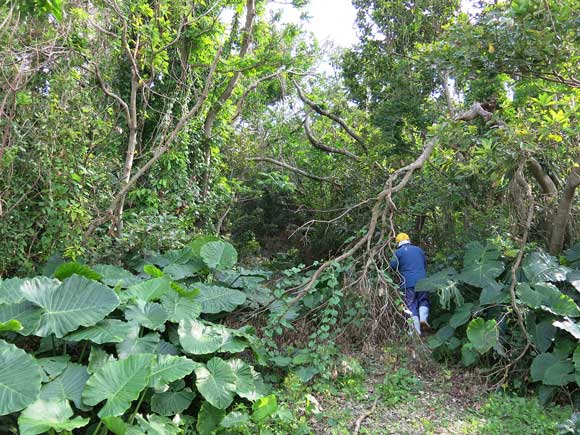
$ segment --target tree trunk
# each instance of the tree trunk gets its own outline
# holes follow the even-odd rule
[[[551,224],[550,238],[548,248],[551,255],[559,255],[563,250],[568,224],[576,190],[580,183],[580,171],[578,167],[575,167],[569,176],[561,197],[555,214]],[[579,157],[577,160],[576,164],[578,164]]]

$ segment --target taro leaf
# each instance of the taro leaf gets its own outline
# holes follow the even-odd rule
[[[12,320],[18,320],[22,326],[22,329],[18,331],[19,334],[27,336],[35,332],[38,328],[41,316],[42,309],[28,301],[22,301],[22,302],[11,304],[4,304],[0,305],[0,322],[6,322]]]
[[[90,280],[99,281],[102,279],[101,275],[96,272],[89,267],[75,262],[68,262],[62,264],[58,266],[53,275],[53,276],[61,281],[63,281],[67,278],[71,277],[75,274],[86,278]]]
[[[457,278],[456,280],[457,273],[455,269],[451,268],[447,268],[418,281],[415,287],[415,291],[423,291],[432,292],[438,289],[446,288],[457,284]]]
[[[171,343],[164,340],[160,340],[154,352],[155,353],[161,355],[171,355],[176,356],[180,355],[180,353],[178,349]]]
[[[539,282],[546,281],[557,282],[566,280],[566,274],[571,270],[566,267],[560,266],[556,258],[544,252],[532,252],[526,256],[523,262],[522,268],[527,279],[531,282]]]
[[[95,372],[88,380],[82,394],[83,403],[93,406],[106,399],[106,404],[98,413],[99,417],[118,416],[123,414],[130,406],[132,401],[137,399],[142,390],[148,386],[151,369],[151,365],[154,355],[138,354],[140,355],[129,355],[126,359],[109,362]]]
[[[573,374],[574,368],[572,362],[568,361],[560,361],[547,368],[545,372],[542,380],[544,384],[548,385],[557,386],[563,386],[574,380],[574,376]]]
[[[19,411],[29,405],[36,400],[41,386],[41,369],[33,357],[15,346],[4,341],[0,340],[0,415],[4,415]]]
[[[208,435],[212,433],[219,425],[225,415],[225,410],[217,408],[213,406],[208,402],[204,402],[201,407],[198,416],[196,428],[200,435]]]
[[[228,428],[237,428],[244,427],[249,422],[250,418],[249,414],[242,412],[236,411],[232,411],[223,418],[220,424],[221,427]]]
[[[481,305],[489,305],[507,302],[510,296],[508,292],[502,291],[504,287],[496,282],[487,286],[483,288],[481,292],[479,301]]]
[[[545,373],[550,366],[560,363],[560,359],[552,353],[541,353],[535,357],[532,363],[531,368],[531,376],[533,381],[543,381]]]
[[[466,303],[456,309],[449,321],[449,325],[454,328],[457,328],[468,322],[471,316],[471,310],[473,307],[473,303]]]
[[[190,406],[195,397],[195,393],[191,389],[187,388],[178,392],[170,391],[159,393],[155,393],[151,398],[151,410],[156,413],[163,416],[172,416],[181,413]]]
[[[137,300],[135,305],[128,306],[125,311],[125,316],[128,321],[136,323],[152,330],[157,330],[163,332],[165,329],[165,323],[168,319],[168,314],[161,304],[153,302],[146,303],[141,300]]]
[[[168,319],[172,322],[178,323],[183,320],[189,319],[192,320],[198,318],[201,313],[202,305],[195,300],[181,296],[175,292],[171,292],[162,297],[161,302],[168,314]]]
[[[113,290],[106,286],[78,275],[73,275],[57,287],[45,286],[37,286],[29,287],[22,285],[22,291],[26,299],[39,306],[43,309],[40,325],[36,335],[44,337],[53,333],[59,338],[81,326],[91,326],[101,320],[118,306],[119,300]]]
[[[11,304],[18,303],[24,300],[24,296],[22,294],[20,290],[21,286],[26,280],[18,278],[13,278],[1,281],[0,282],[0,304]]]
[[[102,367],[109,362],[116,360],[114,356],[108,354],[102,349],[98,347],[94,346],[91,349],[89,357],[89,363],[87,369],[89,373],[93,373]]]
[[[232,369],[225,361],[217,357],[213,357],[205,365],[197,363],[195,368],[196,382],[196,386],[201,395],[213,406],[219,409],[226,409],[232,403],[236,386],[235,385],[236,378]]]
[[[561,293],[558,288],[553,285],[548,283],[536,284],[532,288],[543,295],[544,299],[542,308],[557,315],[572,317],[580,317],[580,310],[572,298]]]
[[[232,331],[227,331],[228,333],[224,335],[223,342],[219,350],[220,352],[224,352],[235,353],[241,352],[247,348],[251,344],[243,337],[238,336]]]
[[[565,257],[568,262],[574,267],[577,267],[580,262],[580,244],[576,244],[565,252]]]
[[[67,431],[71,432],[75,429],[86,426],[89,422],[90,418],[75,417],[74,419],[70,419],[73,415],[73,411],[67,400],[55,400],[47,401],[39,399],[24,410],[18,418],[18,422],[19,430],[21,435],[32,435],[41,434],[51,430],[58,432]]]
[[[475,363],[477,360],[479,355],[478,354],[471,343],[466,343],[462,346],[461,355],[461,359],[463,366],[468,367]]]
[[[453,336],[455,332],[455,328],[451,326],[447,325],[438,330],[436,336],[443,343]]]
[[[563,321],[555,321],[553,322],[553,326],[566,331],[570,333],[571,335],[580,340],[580,325],[571,321],[570,319],[566,319]]]
[[[191,241],[188,245],[192,250],[194,257],[201,258],[201,248],[207,243],[212,242],[216,242],[220,240],[219,237],[212,235],[203,235],[205,236],[200,236]]]
[[[103,283],[110,287],[114,287],[127,288],[140,282],[142,279],[134,275],[130,272],[126,270],[116,266],[102,264],[93,265],[93,270],[97,273],[101,275]]]
[[[546,320],[528,327],[529,334],[534,344],[538,350],[542,353],[547,351],[551,346],[555,337],[556,333],[556,328],[552,325],[552,321]]]
[[[125,299],[136,299],[144,301],[152,301],[159,300],[165,293],[172,292],[171,285],[171,281],[165,277],[158,277],[141,282],[130,287],[122,294]]]
[[[132,324],[115,319],[105,319],[90,327],[80,330],[78,330],[64,337],[68,341],[77,341],[88,340],[97,344],[110,343],[118,343],[123,341],[127,338],[131,331],[133,326]]]
[[[106,417],[101,419],[101,420],[109,431],[116,435],[126,435],[128,430],[129,426],[122,418],[118,417]]]
[[[267,396],[260,399],[255,402],[252,407],[253,411],[252,418],[255,422],[259,423],[263,421],[272,415],[277,412],[278,408],[276,397],[273,393],[272,395]]]
[[[557,388],[553,386],[543,385],[545,384],[539,384],[538,387],[538,398],[539,402],[542,407],[547,407],[547,406],[551,401],[554,395],[554,394],[557,390]]]
[[[260,377],[252,368],[252,367],[240,359],[236,358],[225,362],[231,367],[235,377],[235,391],[239,396],[249,400],[254,401],[264,396],[263,391],[259,391],[259,387],[263,387]],[[257,386],[256,380],[259,382]]]
[[[195,355],[207,354],[215,352],[221,347],[224,341],[224,332],[225,328],[218,325],[206,325],[200,321],[196,320],[184,320],[179,323],[178,333],[179,337],[179,341],[185,352]]]
[[[0,332],[18,332],[24,329],[20,321],[13,319],[10,320],[4,322],[0,322]]]
[[[580,271],[576,270],[571,270],[573,271],[568,272],[566,276],[566,280],[578,291],[580,291]]]
[[[73,363],[69,363],[64,371],[52,381],[42,386],[39,398],[49,401],[55,399],[72,400],[77,408],[82,409],[81,395],[89,375],[85,366]]]
[[[176,426],[171,419],[161,416],[153,414],[147,415],[147,419],[143,418],[139,413],[136,417],[140,430],[136,430],[132,427],[128,428],[127,435],[178,435],[183,434],[183,430]]]
[[[158,268],[152,265],[148,264],[147,264],[143,266],[143,271],[151,277],[154,278],[159,278],[164,277],[164,273]]]
[[[207,266],[212,269],[224,270],[225,269],[230,269],[235,266],[237,259],[237,253],[234,247],[230,243],[219,241],[214,242],[209,242],[203,245],[200,251],[201,257]]]
[[[469,324],[467,330],[467,335],[469,340],[473,346],[479,353],[484,354],[496,345],[498,341],[498,332],[497,323],[495,319],[485,321],[483,318],[474,318]]]
[[[580,345],[578,345],[575,350],[573,354],[573,361],[575,368],[576,372],[580,372]]]
[[[504,270],[504,264],[500,259],[501,255],[498,249],[492,245],[488,244],[484,247],[479,242],[472,242],[467,245],[467,250],[464,257],[464,266],[462,272],[459,277],[462,281],[473,286],[481,288],[494,288],[498,286],[496,279]]]
[[[155,360],[151,369],[150,386],[156,388],[160,388],[164,385],[185,377],[192,373],[196,364],[186,357],[167,355],[158,355]]]
[[[187,245],[185,248],[177,250],[168,251],[162,256],[169,262],[166,264],[174,264],[183,265],[189,262],[193,258],[196,256],[192,248]]]
[[[125,359],[131,355],[142,354],[146,353],[151,354],[155,353],[158,347],[160,340],[160,335],[157,333],[151,333],[139,338],[139,330],[137,327],[136,330],[132,331],[128,338],[122,342],[116,345],[117,352],[120,359]]]
[[[200,260],[199,262],[183,264],[170,264],[164,268],[164,272],[168,275],[174,280],[178,281],[183,279],[192,277],[198,274],[202,269],[204,265]]]
[[[42,370],[42,383],[48,382],[52,380],[62,373],[66,368],[71,358],[67,355],[64,356],[56,356],[37,359],[37,362],[40,366]]]
[[[222,312],[230,312],[232,311],[246,300],[245,294],[240,291],[223,287],[199,284],[200,293],[196,299],[202,306],[202,313],[207,313],[214,314]]]
[[[518,283],[516,290],[519,298],[523,303],[532,308],[540,308],[544,301],[544,296],[540,293],[536,291],[526,283]]]

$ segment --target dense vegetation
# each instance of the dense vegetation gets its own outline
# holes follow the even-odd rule
[[[315,398],[302,387],[309,383],[357,385],[357,363],[343,357],[343,346],[373,347],[408,334],[395,275],[387,270],[397,232],[404,230],[429,253],[430,276],[418,285],[432,293],[434,335],[427,340],[437,362],[484,372],[488,387],[535,395],[544,403],[580,404],[580,324],[580,260],[577,189],[580,184],[579,120],[580,6],[576,0],[516,0],[471,5],[466,13],[458,1],[422,0],[407,2],[355,0],[359,43],[348,49],[323,49],[301,25],[284,23],[274,3],[264,0],[139,0],[86,2],[17,0],[0,2],[0,416],[0,430],[27,433],[85,431],[89,433],[310,433],[305,418],[316,410]],[[398,367],[379,398],[384,403],[415,387],[397,379]],[[561,429],[573,434],[580,419],[574,415]],[[320,59],[329,59],[335,74],[320,72]],[[292,402],[301,404],[300,415],[293,415]],[[293,0],[299,10],[308,2]]]

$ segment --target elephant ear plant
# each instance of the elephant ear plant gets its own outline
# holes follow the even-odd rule
[[[263,271],[253,277],[251,271],[236,272],[237,253],[231,244],[211,238],[201,238],[180,250],[148,258],[139,276],[113,265],[86,266],[74,263],[61,264],[50,277],[13,278],[0,281],[0,425],[4,431],[26,435],[45,433],[71,433],[77,429],[89,434],[151,434],[209,433],[235,427],[236,422],[260,421],[277,412],[275,396],[268,396],[268,390],[254,366],[234,354],[250,350],[260,355],[260,344],[250,327],[232,329],[213,321],[225,312],[231,312],[246,301],[246,293],[236,278],[264,280]]]

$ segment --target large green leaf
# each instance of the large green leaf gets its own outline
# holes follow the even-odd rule
[[[531,376],[533,381],[543,381],[545,373],[549,367],[558,364],[561,360],[560,358],[552,353],[541,353],[535,357],[532,363],[531,368]]]
[[[179,341],[185,352],[195,355],[209,354],[218,351],[224,342],[225,334],[225,328],[217,325],[206,325],[200,320],[185,320],[180,322],[178,330]]]
[[[568,272],[566,276],[566,280],[578,291],[580,292],[580,271],[576,270],[571,270],[573,271]]]
[[[552,324],[552,320],[546,320],[536,324],[529,325],[527,329],[533,342],[536,347],[541,353],[547,351],[551,346],[555,337],[556,333],[556,328]]]
[[[568,319],[566,319],[562,321],[555,321],[553,322],[553,326],[566,331],[573,335],[576,339],[580,340],[580,325],[577,324]]]
[[[264,396],[266,391],[263,383],[259,374],[253,370],[253,368],[242,360],[238,358],[226,361],[229,366],[231,367],[235,377],[235,386],[236,394],[248,400],[254,401]]]
[[[196,381],[196,386],[201,395],[213,406],[219,409],[226,409],[232,403],[236,387],[235,384],[236,379],[232,369],[225,361],[218,357],[214,357],[208,361],[206,365],[198,363],[195,369]]]
[[[11,304],[18,303],[24,300],[24,297],[21,292],[20,289],[25,280],[18,278],[11,278],[9,279],[0,281],[0,304]]]
[[[529,282],[539,282],[546,281],[557,282],[566,280],[566,274],[571,270],[563,266],[560,266],[556,258],[544,252],[532,252],[525,257],[522,266],[525,275]]]
[[[164,385],[185,377],[192,373],[196,364],[187,357],[167,355],[158,355],[152,367],[151,373],[150,384],[151,387],[159,388]]]
[[[50,382],[42,386],[40,393],[40,398],[48,401],[57,399],[72,400],[77,408],[82,409],[81,395],[89,375],[86,367],[82,365],[73,363],[69,363],[64,371]]]
[[[62,264],[58,266],[54,273],[54,277],[62,281],[70,277],[75,274],[79,275],[91,280],[100,281],[102,277],[88,266],[74,262],[68,262]]]
[[[21,289],[26,299],[39,306],[43,309],[39,328],[36,334],[44,337],[53,333],[58,337],[62,337],[67,333],[75,330],[80,326],[91,326],[101,320],[118,306],[119,300],[113,290],[106,286],[78,275],[73,275],[57,287],[45,286],[28,287],[24,284]]]
[[[22,329],[18,331],[19,334],[27,336],[34,333],[38,328],[40,321],[42,309],[28,301],[25,300],[18,303],[0,305],[0,322],[5,322],[11,320],[18,320],[22,326]]]
[[[262,398],[255,402],[252,407],[253,411],[252,415],[252,419],[258,423],[263,421],[278,411],[278,407],[277,403],[276,396],[273,394]]]
[[[171,282],[167,277],[158,277],[130,286],[127,290],[123,292],[123,299],[136,299],[144,301],[153,301],[158,300],[165,294],[172,291]]]
[[[52,429],[57,432],[66,431],[72,431],[75,429],[86,426],[90,420],[89,418],[76,417],[72,420],[73,412],[67,400],[54,400],[48,401],[39,399],[24,410],[21,414],[18,419],[19,430],[21,435],[34,435],[44,433]]]
[[[224,270],[225,269],[230,269],[235,266],[237,259],[237,253],[234,247],[229,243],[221,241],[217,241],[213,242],[209,242],[203,245],[200,251],[201,257],[207,266],[212,269]]]
[[[199,284],[200,293],[196,299],[202,306],[202,312],[213,314],[223,312],[230,312],[243,303],[246,299],[246,295],[240,291],[223,287],[209,285]]]
[[[554,314],[563,316],[576,317],[580,317],[580,310],[572,298],[560,292],[558,288],[551,284],[547,283],[537,283],[530,287],[528,284],[520,284],[517,288],[517,292],[520,299],[527,305],[533,308],[541,308]]]
[[[415,287],[415,291],[425,291],[432,292],[438,289],[447,288],[451,286],[455,286],[458,282],[457,278],[457,274],[456,270],[450,267],[430,275],[425,278],[418,281]]]
[[[160,337],[159,333],[151,333],[143,336],[139,336],[139,328],[135,327],[131,332],[127,338],[122,342],[116,345],[117,352],[120,359],[124,359],[131,355],[147,353],[155,353],[160,343]]]
[[[15,346],[4,341],[0,340],[0,415],[4,415],[21,410],[36,400],[40,390],[41,384],[41,369],[33,357]]]
[[[136,418],[139,428],[129,427],[126,435],[179,435],[183,434],[183,430],[177,426],[172,420],[166,417],[153,414],[147,415],[147,419],[143,418],[140,414],[136,414]]]
[[[38,363],[42,370],[42,377],[41,382],[44,383],[52,381],[54,379],[64,371],[68,365],[70,361],[70,355],[63,355],[59,356],[46,357],[37,359],[37,363]]]
[[[126,270],[116,266],[102,264],[93,265],[93,270],[97,273],[101,275],[103,283],[111,287],[127,288],[141,281],[141,279],[130,272]]]
[[[498,286],[496,279],[501,275],[504,270],[504,263],[500,260],[501,254],[495,246],[488,244],[484,247],[479,242],[472,242],[467,245],[467,250],[464,257],[464,266],[459,278],[466,283],[479,288],[494,288]]]
[[[23,325],[18,320],[14,319],[10,319],[10,320],[4,322],[0,322],[0,332],[15,332],[22,331],[23,329]]]
[[[164,254],[163,258],[167,260],[168,264],[175,264],[182,265],[187,263],[196,256],[193,250],[189,245],[181,249],[169,251]]]
[[[110,343],[116,343],[121,342],[128,337],[133,327],[131,323],[124,322],[116,319],[105,319],[88,328],[76,331],[64,337],[66,341],[77,341],[88,340],[97,344]]]
[[[565,257],[572,267],[577,267],[580,262],[580,244],[576,244],[565,252]]]
[[[471,317],[471,311],[473,307],[473,303],[466,303],[460,307],[456,309],[449,321],[449,325],[454,328],[457,328],[468,322]]]
[[[89,379],[82,394],[83,403],[93,406],[104,400],[108,401],[98,413],[99,417],[118,416],[123,414],[129,407],[132,401],[137,399],[142,390],[148,386],[151,370],[151,366],[154,356],[145,354],[129,355],[126,359],[109,362],[95,372]]]
[[[498,332],[497,323],[494,319],[485,321],[483,318],[474,318],[469,324],[467,330],[467,335],[469,340],[475,349],[482,354],[485,353],[495,346],[498,342]]]
[[[200,435],[208,435],[212,433],[219,425],[225,415],[225,411],[223,409],[217,408],[213,406],[208,402],[204,402],[198,414],[197,423],[196,427]]]
[[[94,373],[108,363],[117,359],[112,355],[107,354],[103,349],[99,348],[101,347],[92,346],[89,356],[89,363],[87,369],[90,374]]]
[[[226,428],[235,428],[242,429],[249,423],[250,417],[248,413],[237,411],[232,411],[225,416],[220,423],[220,426]]]
[[[563,386],[569,383],[574,381],[574,369],[573,365],[571,361],[560,361],[546,369],[543,378],[543,383],[546,385],[559,386]]]
[[[178,281],[183,279],[192,277],[198,274],[202,270],[204,266],[203,262],[199,261],[191,263],[183,264],[169,264],[162,270],[174,280]]]
[[[135,304],[126,307],[125,312],[125,316],[127,320],[143,326],[149,329],[156,330],[163,332],[165,329],[165,323],[168,319],[168,314],[161,304],[153,302],[145,302],[141,300],[137,300]]]
[[[192,253],[194,257],[201,257],[201,249],[206,243],[220,241],[219,237],[212,235],[205,235],[197,237],[187,245],[192,249]]]
[[[151,398],[151,410],[159,415],[168,416],[172,416],[182,412],[190,406],[196,394],[189,388],[186,388],[178,392],[172,391],[168,391],[161,393],[155,393]]]
[[[195,300],[181,296],[175,292],[171,292],[162,297],[161,302],[168,314],[168,319],[172,322],[179,323],[180,321],[189,319],[192,320],[198,318],[201,313],[202,307],[200,303]]]

